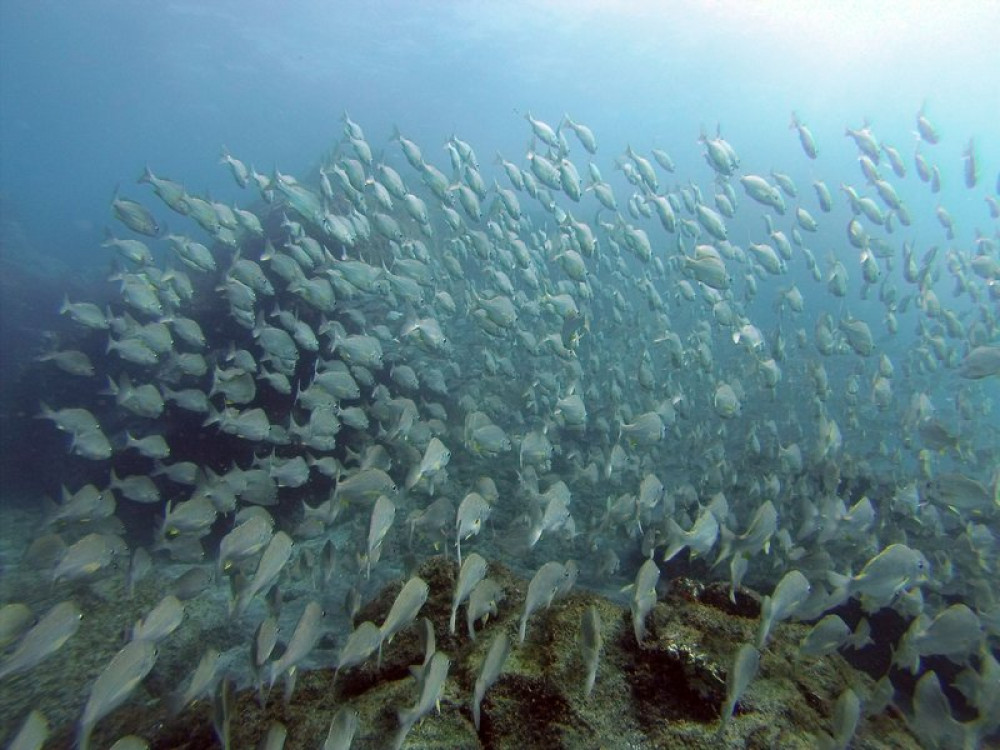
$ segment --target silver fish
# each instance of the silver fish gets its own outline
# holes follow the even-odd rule
[[[645,636],[645,618],[655,605],[657,597],[656,590],[660,575],[660,570],[656,563],[650,558],[645,561],[637,573],[635,582],[626,588],[630,593],[630,608],[632,615],[634,631],[637,643],[641,644]]]
[[[77,632],[82,618],[81,612],[73,602],[66,601],[55,605],[24,635],[14,650],[0,666],[0,679],[30,669],[59,649]]]
[[[370,521],[365,560],[366,568],[366,578],[370,577],[371,565],[379,560],[383,541],[394,521],[396,510],[395,504],[385,495],[380,495],[373,508]]]
[[[456,545],[459,564],[462,565],[461,542],[466,539],[479,533],[483,524],[489,517],[491,510],[491,506],[482,495],[477,492],[471,492],[465,496],[459,506],[456,516]]]
[[[320,605],[314,601],[310,601],[306,606],[287,646],[281,657],[271,664],[269,676],[269,685],[273,687],[278,678],[290,670],[294,669],[312,650],[322,635],[321,621],[325,613]]]
[[[381,628],[369,621],[365,621],[352,631],[342,647],[338,657],[336,669],[339,674],[340,669],[352,667],[360,664],[367,660],[372,653],[381,648],[382,638]]]
[[[833,750],[847,750],[856,730],[861,714],[861,703],[855,692],[850,688],[846,688],[840,695],[835,704],[833,714],[833,732],[825,746]]]
[[[399,593],[380,627],[381,639],[379,646],[379,664],[381,659],[382,642],[390,643],[396,634],[415,620],[428,597],[429,588],[426,582],[417,575],[408,580]]]
[[[226,572],[233,563],[252,556],[263,550],[273,536],[273,522],[261,515],[254,515],[242,522],[222,538],[219,546],[218,569],[220,573]]]
[[[154,643],[142,640],[130,642],[115,655],[97,678],[93,684],[80,721],[77,738],[77,747],[81,750],[88,750],[91,732],[98,721],[123,703],[152,669],[156,661],[158,653]]]
[[[511,645],[510,639],[506,633],[501,631],[493,641],[487,654],[483,661],[475,683],[472,704],[474,724],[478,732],[480,728],[480,712],[482,700],[486,692],[496,681],[499,677],[510,651]]]
[[[798,570],[792,570],[785,574],[775,587],[771,596],[765,596],[761,610],[761,617],[757,640],[757,649],[763,649],[767,643],[769,635],[774,625],[792,616],[800,608],[807,598],[811,590],[811,585],[806,577]]]
[[[331,720],[329,728],[321,750],[349,750],[360,725],[359,715],[357,710],[345,704],[336,713]]]
[[[470,639],[475,640],[475,623],[481,619],[485,622],[491,615],[496,616],[498,612],[498,606],[505,598],[505,592],[497,581],[487,578],[476,584],[469,595],[467,605],[467,628]]]
[[[893,656],[893,664],[916,674],[919,670],[922,656],[942,655],[958,663],[970,654],[977,651],[983,636],[983,627],[979,617],[966,604],[956,603],[944,609],[932,619],[924,614],[918,615],[904,634]]]
[[[177,691],[170,696],[168,702],[168,709],[171,715],[175,716],[191,703],[202,698],[210,697],[215,692],[215,686],[219,676],[219,670],[221,655],[216,649],[209,647],[205,652],[191,676],[185,688]]]
[[[837,588],[831,595],[829,606],[835,606],[853,595],[860,595],[868,600],[868,604],[876,609],[882,606],[887,606],[897,594],[909,586],[922,582],[929,572],[929,564],[925,556],[919,551],[902,544],[893,544],[888,546],[868,561],[859,573],[851,577],[833,573],[828,574],[829,581]]]
[[[519,643],[523,643],[526,633],[527,622],[532,613],[539,609],[548,607],[562,587],[567,575],[565,565],[553,560],[542,565],[529,582],[523,611],[519,627]]]
[[[291,538],[284,531],[278,531],[271,539],[264,551],[259,561],[254,575],[244,589],[240,592],[233,605],[232,610],[236,615],[242,615],[256,595],[274,582],[290,558],[293,546]]]
[[[260,750],[282,750],[285,744],[287,736],[287,728],[282,722],[274,721],[268,726],[268,731],[260,745]]]
[[[17,602],[0,606],[0,650],[6,649],[7,645],[16,640],[33,624],[33,615],[30,609],[23,603]]]
[[[75,580],[91,576],[109,566],[118,550],[118,542],[102,534],[94,533],[85,536],[66,549],[53,573],[53,581],[57,582],[61,580]]]
[[[252,662],[251,666],[256,673],[269,659],[277,642],[279,631],[277,619],[273,614],[268,614],[258,625],[251,648]]]
[[[749,643],[741,645],[736,655],[732,666],[727,673],[727,691],[725,703],[723,704],[719,726],[717,730],[717,736],[721,736],[729,722],[738,701],[755,677],[759,667],[760,659],[760,652]]]
[[[420,463],[409,473],[406,482],[406,489],[413,489],[422,479],[432,477],[443,469],[451,460],[451,451],[435,436],[428,444]]]
[[[603,648],[602,624],[601,619],[596,607],[592,605],[584,611],[581,620],[581,632],[580,645],[584,664],[587,671],[584,686],[584,696],[589,697],[593,689],[596,679],[600,654]]]
[[[49,734],[49,724],[44,715],[39,710],[35,709],[28,714],[14,738],[7,747],[7,750],[41,750]]]
[[[423,680],[421,692],[416,703],[408,709],[399,709],[398,714],[400,729],[394,740],[394,747],[401,748],[407,734],[414,724],[434,709],[443,691],[450,664],[449,658],[442,652],[435,652],[428,667]]]
[[[132,200],[119,198],[116,190],[111,206],[116,217],[130,229],[138,233],[154,237],[160,234],[160,227],[153,215],[142,205]]]
[[[801,641],[799,647],[799,653],[804,656],[819,657],[834,652],[847,641],[851,631],[845,622],[836,614],[829,614],[824,617],[811,628],[809,632]]]
[[[461,604],[472,592],[476,585],[485,578],[487,566],[486,560],[476,553],[472,553],[461,566],[453,597],[449,623],[449,632],[453,634],[456,632],[456,618],[458,609]]]
[[[146,640],[155,644],[167,636],[179,627],[183,619],[184,613],[184,606],[178,598],[172,595],[167,595],[153,608],[145,618],[137,622],[133,629],[132,640]]]

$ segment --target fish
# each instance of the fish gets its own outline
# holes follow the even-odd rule
[[[239,187],[244,188],[249,184],[250,172],[244,163],[232,156],[227,148],[223,144],[221,155],[219,161],[220,164],[226,164],[230,169],[232,175]]]
[[[146,617],[136,623],[132,632],[132,641],[144,640],[156,644],[176,630],[181,624],[184,614],[184,606],[178,598],[168,594],[150,611]]]
[[[394,739],[394,747],[398,748],[402,746],[406,736],[414,724],[433,710],[437,704],[443,691],[451,661],[444,652],[435,652],[428,666],[422,682],[421,692],[416,703],[408,708],[401,709],[397,712],[400,728]]]
[[[918,112],[916,117],[917,133],[922,140],[933,145],[938,143],[939,137],[937,130],[927,117],[925,113],[925,104]]]
[[[447,466],[451,458],[451,452],[437,437],[430,439],[420,463],[408,474],[406,482],[406,490],[412,490],[422,479],[433,477]]]
[[[476,553],[472,553],[461,565],[452,602],[449,624],[449,632],[453,634],[456,632],[456,619],[458,608],[469,596],[477,585],[485,578],[487,566],[486,560]]]
[[[135,450],[140,454],[148,458],[156,460],[160,460],[168,458],[170,454],[170,448],[165,438],[161,435],[151,435],[141,438],[135,438],[126,430],[126,448]]]
[[[52,362],[61,370],[68,374],[81,377],[92,377],[95,373],[95,369],[89,357],[83,352],[76,350],[51,351],[36,358],[41,362]]]
[[[967,733],[967,728],[953,718],[948,698],[942,689],[939,677],[935,671],[927,670],[917,682],[913,692],[913,713],[911,721],[912,729],[926,745],[940,748],[966,746],[968,737],[974,747],[977,743]]]
[[[0,650],[6,649],[8,645],[18,639],[30,627],[34,624],[34,617],[28,606],[20,602],[14,602],[0,606]]]
[[[761,616],[756,645],[758,650],[763,650],[766,645],[774,625],[794,615],[804,603],[811,592],[812,586],[806,577],[799,570],[792,570],[785,574],[775,587],[771,596],[765,596],[761,609]]]
[[[412,576],[402,588],[393,603],[380,628],[381,640],[378,647],[379,653],[378,663],[381,663],[381,657],[382,643],[390,643],[395,635],[415,620],[428,597],[429,588],[426,582],[418,576]]]
[[[980,618],[966,604],[956,603],[945,608],[932,618],[922,613],[914,619],[901,639],[893,655],[893,664],[914,674],[919,673],[922,657],[937,655],[944,656],[959,664],[970,654],[977,653],[984,634]]]
[[[271,663],[268,679],[269,687],[273,687],[278,678],[296,668],[299,663],[309,655],[323,634],[321,622],[325,614],[320,604],[315,601],[310,601],[306,605],[286,648],[279,659]],[[286,703],[289,696],[286,692]]]
[[[939,504],[946,507],[960,509],[964,511],[982,511],[997,510],[1000,506],[995,493],[991,493],[984,484],[960,473],[942,473],[928,480],[920,490],[921,499]]]
[[[663,556],[663,561],[668,562],[686,548],[690,549],[693,555],[705,554],[714,546],[719,534],[719,524],[711,510],[707,508],[701,512],[689,531],[685,531],[672,519],[668,519],[668,544]]]
[[[349,750],[354,738],[360,728],[360,718],[357,710],[346,704],[339,708],[331,720],[330,725],[321,750]]]
[[[225,572],[236,562],[254,556],[268,545],[273,535],[273,522],[267,517],[260,515],[255,515],[246,519],[223,537],[220,541],[217,568],[220,574]]]
[[[115,654],[93,683],[79,723],[76,746],[82,750],[89,748],[90,738],[93,729],[98,722],[126,701],[131,694],[151,671],[157,659],[158,653],[156,646],[151,642],[143,640],[133,640]]]
[[[231,604],[231,614],[242,615],[256,595],[272,584],[279,575],[290,558],[293,546],[292,540],[284,531],[278,531],[270,539],[262,554],[253,576]]]
[[[589,698],[595,685],[600,655],[603,647],[602,624],[598,609],[592,604],[584,612],[581,618],[581,627],[580,646],[584,665],[587,671],[584,686],[584,697]]]
[[[287,736],[287,727],[282,723],[278,721],[274,721],[269,724],[268,730],[260,746],[262,750],[281,750],[284,746]]]
[[[477,491],[467,494],[460,504],[456,516],[456,545],[459,564],[462,565],[461,542],[465,539],[478,534],[484,522],[489,518],[491,511],[491,505]]]
[[[380,555],[382,544],[386,535],[391,527],[395,517],[396,507],[386,496],[382,495],[376,501],[371,515],[365,559],[366,569],[366,578],[370,577],[372,563],[378,561]]]
[[[833,572],[828,573],[828,581],[836,587],[827,606],[833,606],[855,595],[863,596],[863,605],[867,599],[867,611],[873,611],[870,607],[878,608],[889,604],[896,595],[910,586],[922,583],[928,574],[930,566],[925,556],[920,551],[896,542],[887,546],[867,562],[859,573],[853,576],[840,574]]]
[[[382,495],[390,496],[395,494],[397,490],[396,484],[386,472],[377,468],[363,468],[342,479],[338,478],[334,491],[334,500],[343,503],[365,504],[376,501]]]
[[[190,499],[179,503],[175,502],[169,504],[162,523],[161,532],[164,537],[169,538],[184,535],[200,537],[208,533],[216,519],[218,512],[211,498],[196,494]]]
[[[846,623],[837,615],[832,613],[825,616],[811,628],[809,632],[800,642],[799,653],[804,656],[819,657],[835,651],[846,642],[851,632]]]
[[[257,627],[251,649],[252,662],[251,666],[255,673],[265,664],[270,657],[278,639],[279,629],[276,617],[272,614],[268,614]]]
[[[347,638],[339,653],[336,665],[337,675],[341,669],[356,666],[366,661],[371,654],[382,647],[382,631],[378,626],[369,621],[365,621],[355,628]]]
[[[499,678],[510,651],[511,646],[510,639],[506,633],[500,632],[494,639],[481,665],[480,670],[475,682],[472,701],[472,710],[475,727],[478,733],[480,729],[481,704],[486,692]]]
[[[818,151],[812,134],[806,126],[801,121],[795,112],[792,111],[790,129],[794,129],[797,131],[801,147],[809,159],[816,159],[818,155]]]
[[[778,517],[777,511],[772,501],[767,500],[757,508],[745,532],[741,535],[737,536],[724,525],[719,526],[720,541],[720,552],[715,562],[716,566],[732,555],[754,554],[760,551],[769,552],[771,540],[777,529]]]
[[[489,578],[484,578],[475,585],[468,597],[467,610],[467,629],[471,640],[475,641],[475,623],[480,620],[487,621],[490,616],[496,616],[498,612],[498,606],[505,598],[505,592],[498,582]]]
[[[726,682],[726,699],[722,707],[719,725],[716,732],[716,736],[721,736],[730,721],[736,706],[743,694],[755,678],[759,668],[761,654],[752,644],[744,643],[737,650],[732,667],[727,671]]]
[[[113,494],[106,491],[100,491],[92,483],[84,486],[74,493],[70,493],[64,485],[61,489],[61,502],[54,510],[47,520],[48,525],[75,522],[85,522],[110,517],[114,512],[116,505]]]
[[[972,348],[959,364],[958,371],[959,376],[971,380],[978,380],[1000,374],[1000,345],[983,345]]]
[[[725,419],[731,419],[740,415],[742,408],[740,400],[732,387],[726,383],[722,383],[716,389],[713,399],[713,405],[719,416]]]
[[[665,436],[666,428],[660,415],[653,410],[642,414],[635,418],[632,423],[621,422],[619,432],[619,438],[624,437],[638,446],[646,446],[658,443]]]
[[[120,552],[120,540],[98,533],[89,533],[66,549],[52,573],[53,582],[76,580],[93,576],[97,573],[108,568],[116,555]]]
[[[7,747],[10,750],[41,750],[50,733],[48,721],[44,715],[37,709],[32,709],[21,725],[20,728]]]
[[[201,565],[192,565],[187,571],[173,579],[169,588],[169,592],[183,602],[197,598],[210,589],[213,581],[213,574],[211,570]]]
[[[219,671],[221,660],[221,655],[215,648],[207,648],[183,690],[179,689],[170,695],[168,702],[168,710],[171,716],[175,716],[194,701],[212,696],[215,690],[216,683],[220,676]]]
[[[555,597],[560,591],[567,577],[567,571],[563,564],[555,561],[551,561],[542,565],[534,575],[529,583],[519,627],[519,643],[523,643],[525,638],[528,619],[538,609],[549,607]]]
[[[646,635],[645,619],[656,603],[656,589],[660,575],[660,570],[656,563],[650,558],[645,561],[637,573],[634,583],[625,588],[630,594],[630,610],[632,615],[634,632],[637,644],[641,644]]]
[[[0,679],[31,669],[36,665],[60,649],[78,630],[83,616],[76,604],[71,601],[64,601],[55,605],[32,627],[23,635],[14,649],[0,665]]]
[[[111,207],[115,217],[133,231],[154,238],[160,234],[160,227],[153,215],[141,204],[132,200],[118,197],[117,189],[112,200]]]
[[[849,747],[861,717],[861,702],[856,693],[849,686],[839,696],[834,706],[833,717],[833,730],[832,735],[825,735],[820,738],[826,748],[845,750]]]

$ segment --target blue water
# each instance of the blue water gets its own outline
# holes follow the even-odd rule
[[[681,175],[705,172],[695,140],[701,125],[713,131],[717,122],[741,153],[745,169],[809,169],[787,124],[793,108],[808,122],[821,148],[823,177],[831,187],[856,176],[853,144],[841,134],[869,117],[877,134],[911,157],[915,114],[923,103],[945,138],[936,154],[945,174],[944,202],[960,224],[983,208],[960,189],[960,154],[968,137],[977,136],[984,181],[995,182],[1000,156],[996,133],[1000,94],[995,78],[1000,58],[994,35],[1000,11],[993,3],[899,3],[888,9],[865,3],[752,5],[743,3],[299,2],[126,2],[5,0],[0,9],[0,184],[6,213],[19,217],[38,251],[80,267],[92,263],[109,216],[107,207],[116,184],[133,196],[144,164],[227,202],[239,194],[226,171],[215,166],[221,144],[260,170],[304,171],[339,137],[337,118],[346,109],[379,149],[399,122],[417,143],[435,144],[454,132],[475,146],[482,160],[499,149],[508,155],[521,153],[528,139],[517,114],[527,111],[554,122],[566,111],[598,133],[602,156],[659,145],[673,155]]]

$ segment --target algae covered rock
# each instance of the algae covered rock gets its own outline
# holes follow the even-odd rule
[[[512,646],[501,674],[482,699],[480,731],[474,727],[471,703],[476,679],[494,637],[504,631],[514,644],[528,583],[502,566],[490,563],[487,574],[501,586],[506,596],[473,641],[462,628],[450,635],[448,625],[458,565],[442,556],[426,560],[414,573],[428,583],[429,595],[418,616],[432,623],[437,651],[446,653],[451,665],[436,709],[413,726],[402,746],[406,748],[481,748],[495,750],[533,748],[624,748],[815,747],[822,732],[830,733],[836,698],[849,686],[863,699],[874,685],[837,655],[807,661],[798,656],[798,643],[808,627],[782,622],[761,657],[759,672],[744,693],[724,731],[718,734],[720,711],[726,699],[727,675],[740,644],[754,642],[760,607],[753,595],[742,594],[732,603],[725,588],[681,579],[662,584],[660,600],[647,616],[644,641],[636,643],[628,606],[578,588],[534,614],[525,643]],[[374,655],[362,665],[336,674],[332,665],[298,674],[292,701],[286,704],[277,685],[261,705],[256,689],[239,690],[230,709],[231,748],[257,747],[275,721],[287,727],[286,749],[321,747],[333,715],[346,704],[358,712],[361,724],[351,747],[363,750],[392,747],[399,728],[398,712],[413,705],[420,693],[416,681],[427,656],[419,625],[412,623],[384,645],[381,666]],[[212,707],[201,703],[170,720],[159,707],[131,708],[97,734],[103,739],[132,731],[145,735],[153,748],[204,748],[220,746],[212,724]],[[899,714],[884,713],[861,720],[851,746],[859,748],[919,748]],[[603,644],[593,691],[586,696],[587,667],[581,645],[581,618],[591,608],[597,611]],[[387,586],[358,613],[357,621],[382,622],[403,585],[402,579]]]

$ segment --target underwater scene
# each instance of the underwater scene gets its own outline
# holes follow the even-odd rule
[[[1000,748],[1000,176],[1000,7],[993,3],[483,2],[0,1],[0,746],[8,748],[470,748]]]

